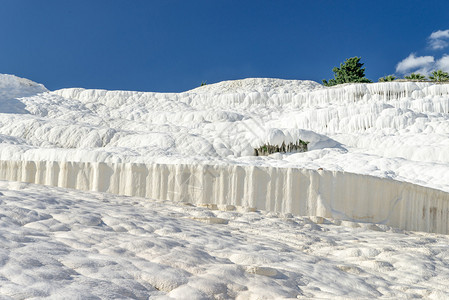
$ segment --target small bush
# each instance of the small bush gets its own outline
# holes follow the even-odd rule
[[[433,81],[440,82],[449,81],[449,75],[448,73],[441,70],[435,70],[437,71],[433,71],[429,77],[429,79]]]
[[[286,145],[284,142],[280,146],[278,145],[274,145],[266,144],[258,148],[254,149],[254,155],[257,156],[266,156],[275,153],[291,153],[304,152],[308,151],[308,146],[309,142],[304,141],[300,139],[295,143],[290,143]]]
[[[409,75],[404,77],[405,79],[414,80],[419,80],[417,81],[423,80],[421,81],[426,80],[426,76],[423,75],[418,73],[412,73]]]
[[[395,80],[397,78],[393,75],[389,75],[384,77],[379,78],[378,82],[390,82]]]

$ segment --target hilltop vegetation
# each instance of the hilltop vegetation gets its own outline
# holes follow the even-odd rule
[[[360,62],[361,57],[353,57],[345,60],[345,62],[340,64],[340,67],[335,67],[331,70],[334,72],[334,78],[327,80],[323,79],[322,81],[324,86],[334,86],[339,84],[350,83],[371,83],[372,81],[365,77],[365,68],[361,68],[364,64]],[[397,80],[405,81],[420,81],[443,82],[449,82],[449,73],[440,69],[432,71],[428,78],[424,75],[417,73],[412,73],[404,77],[403,79],[399,78],[392,74],[391,75],[387,75],[378,79],[378,82],[389,82]]]

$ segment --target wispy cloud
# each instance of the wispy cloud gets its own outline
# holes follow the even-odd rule
[[[432,71],[440,69],[446,72],[449,72],[449,54],[443,54],[439,59],[432,55],[422,56],[418,56],[414,53],[411,53],[410,55],[401,61],[396,65],[396,73],[404,75],[409,74],[413,72],[418,73],[425,75],[429,75]],[[431,33],[427,39],[428,45],[431,50],[439,50],[447,48],[449,45],[449,29],[445,30],[438,30]]]
[[[437,69],[440,69],[446,72],[449,72],[449,55],[445,54],[442,58],[437,61],[436,64]]]
[[[406,58],[397,64],[396,68],[396,72],[400,74],[409,74],[413,72],[418,73],[425,75],[429,75],[432,71],[440,69],[446,72],[449,72],[449,54],[442,55],[444,56],[436,60],[434,56],[417,56],[413,53]]]
[[[434,50],[439,50],[448,47],[449,43],[448,44],[449,36],[449,29],[447,30],[439,30],[434,32],[429,36],[428,40],[430,48]]]
[[[434,64],[435,60],[436,59],[432,56],[417,56],[413,53],[406,58],[397,64],[396,68],[396,72],[400,73],[401,74],[406,74],[412,72],[418,72],[424,74],[428,74],[431,70]]]

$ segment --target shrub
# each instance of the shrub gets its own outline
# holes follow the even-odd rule
[[[382,82],[390,82],[395,80],[397,78],[393,75],[389,75],[384,77],[379,78],[379,80],[377,81]]]
[[[258,148],[254,149],[254,155],[257,156],[266,156],[270,154],[281,152],[281,153],[298,152],[306,152],[308,149],[307,145],[310,143],[300,139],[295,143],[290,143],[287,145],[283,142],[281,146],[277,145],[274,145],[266,144]]]
[[[323,80],[323,84],[326,86],[331,86],[344,83],[366,83],[373,82],[365,77],[365,68],[362,68],[363,64],[364,63],[360,63],[361,58],[357,57],[347,58],[344,63],[340,64],[340,68],[335,67],[331,70],[334,72],[334,79],[327,80]]]
[[[418,73],[412,73],[409,75],[404,77],[405,79],[414,80],[426,80],[426,76],[423,75]]]
[[[449,75],[448,73],[441,70],[435,70],[437,71],[433,71],[429,77],[430,80],[438,82],[449,81]]]

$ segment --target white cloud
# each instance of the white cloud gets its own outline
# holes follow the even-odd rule
[[[443,57],[436,62],[436,69],[440,69],[446,72],[449,72],[449,55],[445,54]]]
[[[429,42],[430,46],[433,50],[437,50],[446,48],[449,44],[447,43],[449,42],[439,39],[436,40],[432,40]]]
[[[443,30],[445,31],[439,30],[434,32],[430,35],[430,39],[434,39],[449,38],[449,29],[447,30]]]
[[[433,56],[418,56],[417,57],[415,53],[411,53],[410,55],[401,61],[396,65],[396,72],[399,74],[404,75],[412,73],[420,73],[424,75],[429,75],[432,71],[441,69],[446,72],[449,72],[449,54],[443,54],[443,56],[438,59]],[[439,30],[432,32],[428,38],[428,43],[430,48],[434,50],[444,49],[449,46],[449,29],[445,30]]]
[[[418,57],[413,53],[406,58],[397,64],[396,68],[396,72],[403,74],[409,73],[412,72],[416,72],[424,74],[428,74],[431,70],[434,65],[435,60],[433,56],[418,56]]]
[[[433,49],[435,50],[442,49],[446,48],[449,44],[447,40],[449,40],[449,29],[447,30],[439,30],[432,33],[429,37],[429,46]]]

